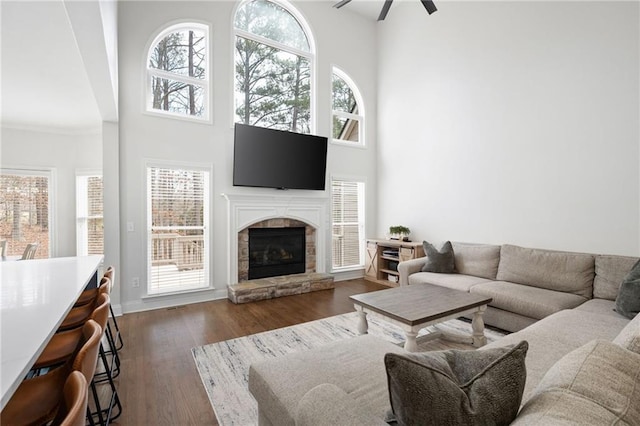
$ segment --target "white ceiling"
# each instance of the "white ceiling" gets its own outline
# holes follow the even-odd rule
[[[34,127],[80,130],[96,129],[102,121],[94,95],[62,0],[36,1],[13,1],[1,0],[0,4],[1,24],[1,58],[0,91],[2,101],[1,117],[3,126]]]

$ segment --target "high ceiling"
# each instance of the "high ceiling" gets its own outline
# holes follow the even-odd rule
[[[0,90],[2,102],[1,120],[4,126],[35,127],[81,130],[93,129],[99,126],[102,121],[86,70],[81,56],[62,0],[51,0],[39,2],[1,0],[0,4],[1,32],[1,58]]]
[[[87,70],[96,75],[95,69],[103,64],[85,64],[75,36],[64,0],[25,1],[21,0],[0,0],[0,60],[1,64],[0,83],[1,112],[0,117],[3,126],[71,130],[86,130],[98,128],[103,119],[99,105],[96,100],[96,84],[92,85]],[[354,0],[341,10],[361,15],[373,20],[377,18],[384,0]],[[105,91],[97,94],[105,111]],[[338,1],[326,0],[328,4],[334,4]]]

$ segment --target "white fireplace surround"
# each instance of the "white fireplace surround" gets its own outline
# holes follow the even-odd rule
[[[310,197],[291,195],[259,195],[221,194],[227,200],[228,212],[228,236],[227,240],[229,257],[227,278],[228,284],[234,284],[238,282],[238,233],[250,225],[267,219],[286,218],[300,220],[316,228],[316,272],[326,272],[326,255],[327,239],[330,227],[328,210],[329,206],[329,199],[325,197]]]

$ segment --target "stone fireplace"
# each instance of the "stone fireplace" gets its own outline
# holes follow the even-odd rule
[[[329,231],[328,218],[328,211],[329,201],[322,192],[322,197],[318,197],[283,195],[257,195],[223,194],[228,206],[228,253],[229,257],[228,278],[228,285],[249,280],[249,233],[251,229],[268,228],[304,228],[305,236],[305,272],[310,273],[315,272],[323,274],[326,270],[326,259],[327,235]]]
[[[261,221],[251,225],[238,233],[238,282],[260,278],[316,271],[316,229],[302,221],[286,218],[274,218]]]

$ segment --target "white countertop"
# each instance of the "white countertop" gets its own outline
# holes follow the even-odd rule
[[[4,262],[0,262],[0,382],[1,401],[0,409],[4,407],[77,299],[96,272],[103,256],[87,256]]]

